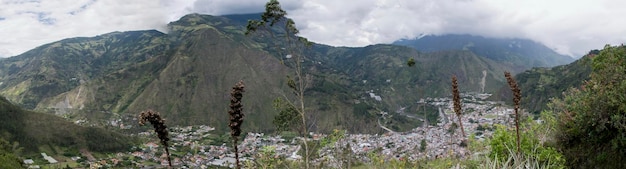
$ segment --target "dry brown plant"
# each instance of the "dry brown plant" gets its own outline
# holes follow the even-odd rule
[[[462,121],[461,119],[462,113],[462,109],[460,99],[460,93],[458,89],[458,84],[457,79],[455,75],[453,75],[452,78],[452,88],[453,98],[454,110],[457,116],[460,128],[462,132],[463,138],[464,139],[466,135],[465,134]]]
[[[229,112],[230,118],[229,126],[231,130],[231,136],[233,140],[233,145],[235,153],[236,165],[237,169],[241,168],[239,161],[239,156],[237,144],[238,138],[241,134],[241,126],[243,122],[244,115],[242,105],[241,103],[244,90],[244,85],[243,81],[238,81],[232,89],[231,93],[230,108]]]
[[[151,110],[147,110],[140,113],[139,118],[139,124],[143,126],[146,122],[150,122],[152,124],[155,131],[156,132],[161,143],[164,147],[166,154],[169,166],[169,167],[173,167],[172,166],[169,150],[168,148],[169,134],[164,119],[162,119],[159,113],[155,111]]]
[[[517,138],[517,153],[521,153],[520,141],[519,126],[519,112],[521,97],[521,92],[516,82],[516,81],[510,73],[511,72],[504,72],[505,76],[507,80],[508,84],[512,91],[514,96],[513,99],[514,103],[515,123],[516,132]]]

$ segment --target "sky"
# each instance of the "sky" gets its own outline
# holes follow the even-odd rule
[[[355,47],[381,43],[391,43],[400,39],[410,39],[423,35],[468,34],[499,38],[526,38],[542,43],[560,53],[575,57],[579,57],[593,49],[600,49],[607,44],[618,45],[626,42],[626,9],[626,1],[610,0],[426,0],[281,0],[282,7],[288,11],[288,17],[293,18],[300,31],[300,35],[314,42],[337,46],[350,46]],[[190,13],[217,15],[251,13],[262,12],[267,1],[263,0],[0,0],[0,57],[14,56],[41,45],[72,37],[89,37],[116,31],[144,30],[151,29],[166,31],[166,24]]]

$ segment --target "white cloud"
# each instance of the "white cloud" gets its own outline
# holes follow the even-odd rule
[[[350,1],[318,0],[311,0],[305,2],[302,8],[298,8],[290,13],[302,29],[302,35],[314,41],[335,45],[360,46],[376,43],[389,43],[402,38],[411,38],[424,34],[471,34],[492,37],[507,37],[528,38],[545,44],[561,53],[570,55],[579,56],[592,49],[602,48],[604,44],[619,44],[626,41],[626,24],[621,17],[626,15],[626,10],[620,9],[626,2],[606,1],[570,1],[558,0],[554,1],[534,0],[516,1],[504,0],[414,0],[410,1],[398,0],[364,0],[357,3]]]
[[[301,29],[301,34],[313,41],[338,46],[361,46],[378,43],[389,43],[402,38],[410,38],[425,34],[471,34],[492,37],[509,37],[528,38],[545,44],[561,53],[578,56],[592,49],[600,48],[607,43],[616,45],[626,41],[626,22],[622,22],[622,17],[626,15],[626,10],[621,9],[626,3],[621,1],[600,0],[596,1],[534,0],[515,1],[511,0],[363,0],[356,1],[338,0],[281,0],[283,6]],[[150,29],[162,29],[168,22],[173,21],[188,13],[199,13],[215,15],[241,13],[261,12],[266,1],[261,0],[107,0],[0,0],[0,58],[19,54],[37,46],[66,38],[80,36],[93,36],[115,31]]]
[[[167,7],[159,1],[147,0],[135,0],[131,1],[111,0],[64,0],[18,1],[0,1],[0,17],[5,19],[0,21],[0,44],[0,56],[4,57],[16,55],[43,44],[67,38],[81,36],[93,36],[114,31],[118,31],[152,29],[158,29],[163,28],[168,21]]]

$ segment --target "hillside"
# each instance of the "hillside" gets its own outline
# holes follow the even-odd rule
[[[116,32],[90,38],[72,38],[44,45],[24,53],[18,56],[5,59],[0,62],[0,79],[3,83],[1,85],[3,89],[0,93],[9,99],[29,109],[33,109],[46,98],[53,97],[79,86],[95,78],[118,71],[160,55],[167,47],[163,41],[164,34],[157,31],[134,31],[132,32]]]
[[[506,68],[489,59],[477,56],[470,52],[464,51],[444,51],[428,53],[421,53],[406,47],[391,45],[374,45],[361,48],[334,48],[322,46],[317,47],[316,51],[323,51],[317,54],[324,59],[321,63],[326,64],[340,74],[345,75],[352,85],[351,90],[363,93],[373,89],[375,94],[380,94],[386,104],[391,106],[392,111],[413,103],[420,98],[439,96],[447,96],[451,94],[450,79],[453,74],[458,76],[462,92],[492,92],[504,84],[504,78],[499,76]],[[417,61],[416,67],[408,67],[405,62],[412,57]]]
[[[21,147],[23,147],[25,153],[39,154],[41,149],[48,149],[54,147],[64,147],[74,149],[78,152],[78,149],[85,149],[98,152],[115,152],[128,150],[133,142],[133,140],[127,136],[99,128],[79,126],[54,115],[39,113],[26,110],[12,104],[3,97],[0,97],[0,129],[1,137],[11,142],[17,141]]]
[[[139,112],[149,108],[161,112],[171,125],[190,125],[199,124],[213,126],[222,131],[226,129],[228,97],[231,86],[241,79],[247,84],[243,102],[247,119],[244,126],[248,131],[273,131],[272,119],[277,112],[272,106],[272,99],[290,95],[284,79],[293,68],[280,63],[288,58],[276,55],[276,45],[283,45],[287,42],[268,39],[267,34],[244,36],[245,19],[259,15],[241,15],[217,16],[190,14],[168,25],[169,30],[167,34],[152,30],[144,31],[116,32],[88,38],[72,38],[44,45],[17,56],[0,60],[0,92],[10,100],[27,108],[78,119],[87,119],[91,124],[110,125],[110,121],[122,119],[124,124],[136,125],[133,117]],[[500,75],[508,67],[492,60],[467,51],[456,50],[426,53],[421,53],[411,48],[393,45],[376,45],[358,48],[333,47],[319,44],[302,51],[306,54],[304,65],[312,82],[306,92],[308,105],[313,113],[310,118],[317,122],[313,129],[319,131],[329,131],[336,128],[344,128],[352,132],[375,133],[383,131],[377,124],[380,111],[394,112],[406,106],[410,106],[421,98],[449,95],[449,79],[452,74],[459,76],[460,90],[471,92],[492,92],[505,82]],[[383,122],[396,130],[407,130],[422,124],[418,119],[407,119],[399,115]],[[406,67],[406,61],[413,56],[418,63],[416,67]],[[371,93],[381,97],[381,102],[369,97]],[[279,34],[282,30],[272,30]]]
[[[566,65],[558,66],[551,68],[534,68],[520,73],[515,76],[522,92],[522,107],[528,111],[537,114],[544,110],[548,109],[547,105],[552,98],[560,98],[567,89],[572,88],[579,88],[588,79],[591,72],[591,62],[593,57],[600,52],[597,50],[593,50],[575,62]],[[501,88],[498,97],[508,101],[512,101],[512,96],[508,87]]]
[[[476,55],[486,57],[497,62],[508,66],[512,68],[514,72],[520,72],[535,67],[550,67],[567,64],[575,60],[571,57],[559,54],[542,44],[526,39],[488,38],[479,36],[465,35],[458,35],[453,34],[449,35],[430,35],[415,39],[403,40],[397,41],[392,44],[412,47],[420,51],[427,52],[431,52],[445,50],[466,50],[475,53]]]

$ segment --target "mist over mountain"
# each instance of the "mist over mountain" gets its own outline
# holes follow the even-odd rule
[[[467,35],[447,34],[449,35],[429,35],[414,39],[406,39],[397,41],[392,44],[408,46],[424,52],[431,52],[445,50],[463,50],[470,51],[476,55],[485,57],[512,68],[517,72],[529,69],[533,67],[551,67],[570,63],[575,60],[570,56],[562,55],[549,48],[542,44],[527,39],[509,38],[487,38],[479,36]]]

